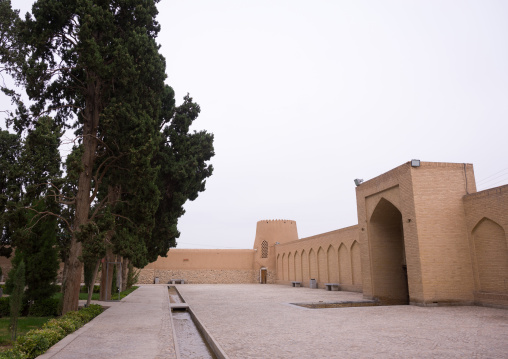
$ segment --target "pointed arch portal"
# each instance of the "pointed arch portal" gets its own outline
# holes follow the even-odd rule
[[[409,296],[407,270],[404,240],[401,212],[390,202],[382,198],[377,205],[369,221],[369,230],[370,252],[372,267],[372,275],[373,297],[376,297],[385,304],[409,304]]]

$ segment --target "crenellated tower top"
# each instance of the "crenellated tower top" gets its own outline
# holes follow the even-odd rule
[[[260,249],[265,241],[267,246],[271,247],[277,244],[285,243],[298,240],[298,236],[296,222],[297,221],[285,219],[276,219],[274,220],[261,220],[257,222],[256,235],[254,243],[254,249]]]
[[[258,224],[262,222],[268,223],[275,222],[280,222],[289,224],[293,224],[296,225],[296,221],[292,220],[284,219],[268,219],[264,220],[261,220],[257,222]]]

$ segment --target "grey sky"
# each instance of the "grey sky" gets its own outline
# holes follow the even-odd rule
[[[204,1],[178,1],[162,0],[159,7],[162,30],[158,40],[167,62],[168,83],[174,88],[179,102],[188,91],[203,110],[195,125],[196,130],[204,129],[215,134],[214,174],[207,182],[207,190],[186,206],[187,212],[180,221],[179,248],[252,248],[256,222],[262,219],[296,219],[300,238],[357,224],[354,178],[370,179],[413,158],[425,161],[473,163],[479,190],[508,183],[508,160],[506,156],[508,101],[508,3],[504,1]],[[26,11],[28,2],[12,0],[13,6]]]

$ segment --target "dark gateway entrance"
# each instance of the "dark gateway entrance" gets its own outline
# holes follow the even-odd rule
[[[382,304],[391,305],[409,304],[409,297],[407,271],[403,230],[401,212],[390,202],[382,198],[377,205],[369,221],[369,230],[370,254],[372,262],[372,275],[373,297],[378,298]]]

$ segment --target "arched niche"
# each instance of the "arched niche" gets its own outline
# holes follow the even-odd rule
[[[351,250],[351,262],[353,285],[358,285],[362,283],[361,264],[361,259],[360,246],[356,240],[352,243]]]
[[[480,287],[480,291],[490,293],[499,293],[508,294],[508,249],[506,235],[504,229],[497,223],[487,218],[483,218],[475,227],[472,232],[474,243],[476,261]]]
[[[335,249],[331,244],[328,248],[327,252],[328,272],[329,281],[333,283],[339,283],[339,278],[338,257]]]
[[[347,248],[344,243],[341,243],[338,250],[339,264],[339,280],[341,284],[352,284],[351,275],[351,265],[349,257],[349,253]]]

